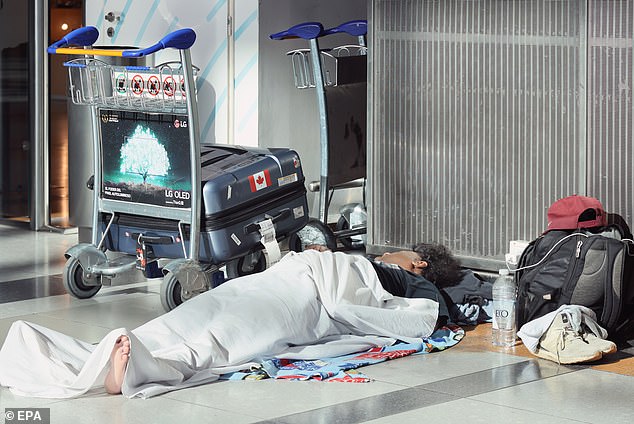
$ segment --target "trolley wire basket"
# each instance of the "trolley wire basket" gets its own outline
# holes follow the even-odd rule
[[[104,107],[110,107],[125,110],[139,110],[155,112],[187,113],[187,105],[182,64],[178,62],[168,62],[154,67],[142,66],[115,66],[95,58],[78,58],[63,63],[68,68],[69,82],[69,95],[73,103],[80,105],[86,105]],[[192,67],[194,81],[198,72],[198,68]]]
[[[357,80],[365,79],[367,47],[359,45],[344,45],[329,49],[324,49],[319,52],[323,79],[325,86],[334,86],[354,82]],[[290,56],[294,80],[295,87],[299,89],[314,88],[315,84],[311,51],[310,49],[296,49],[285,53]]]

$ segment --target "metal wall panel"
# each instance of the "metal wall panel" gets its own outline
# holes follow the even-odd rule
[[[634,222],[634,177],[633,112],[632,103],[634,34],[634,7],[631,0],[609,1],[589,1],[588,38],[588,169],[588,192],[602,201],[606,210],[620,213],[631,226]]]
[[[585,160],[586,1],[374,0],[371,7],[370,80],[369,214],[368,247],[369,252],[407,247],[419,240],[440,242],[452,249],[468,266],[495,269],[500,265],[510,240],[534,238],[546,228],[546,209],[555,199],[586,190]]]

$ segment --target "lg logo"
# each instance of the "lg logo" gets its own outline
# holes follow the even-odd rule
[[[177,119],[177,120],[174,121],[174,127],[177,128],[187,128],[188,126],[188,124],[186,120],[182,120],[182,121]]]

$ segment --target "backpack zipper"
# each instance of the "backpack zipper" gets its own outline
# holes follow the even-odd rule
[[[566,299],[565,303],[569,303],[570,299],[572,295],[572,288],[571,286],[573,282],[576,282],[575,275],[579,274],[579,269],[580,264],[583,265],[584,261],[580,261],[582,246],[583,248],[584,243],[583,239],[579,239],[576,244],[575,255],[573,259],[571,259],[563,284],[561,285],[560,300],[562,297]],[[583,237],[578,235],[575,237]]]

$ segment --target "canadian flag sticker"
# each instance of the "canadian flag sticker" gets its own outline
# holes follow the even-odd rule
[[[252,192],[255,192],[265,188],[272,185],[271,178],[268,170],[264,170],[250,176],[249,177],[250,186]]]

